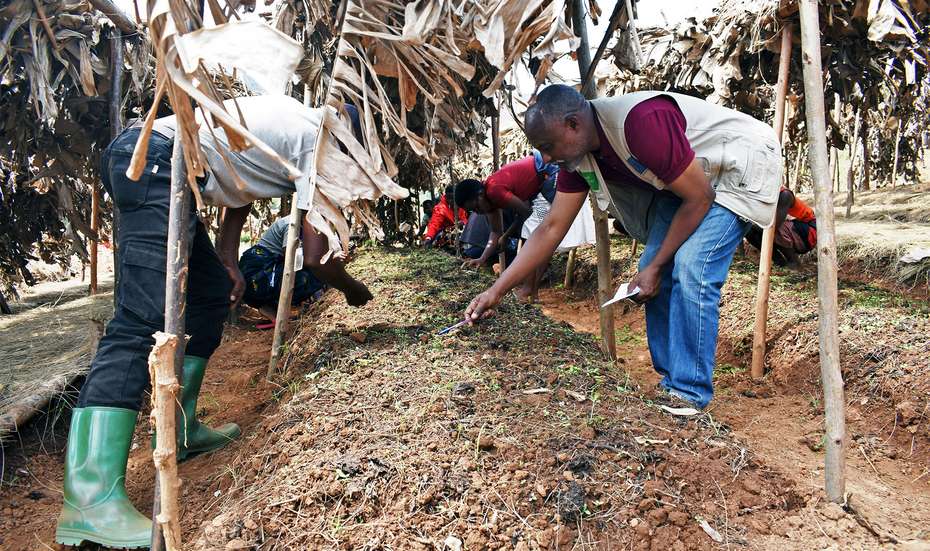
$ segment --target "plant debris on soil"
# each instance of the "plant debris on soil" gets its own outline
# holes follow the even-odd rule
[[[651,401],[656,377],[649,364],[640,307],[624,304],[617,316],[618,362],[606,362],[598,347],[593,250],[579,250],[575,290],[545,289],[542,309],[506,298],[495,318],[439,337],[434,334],[460,320],[467,302],[491,282],[490,276],[460,269],[456,260],[435,251],[363,249],[349,269],[373,290],[376,299],[363,308],[349,308],[340,293],[330,291],[301,316],[285,357],[287,377],[277,385],[263,381],[272,332],[252,330],[249,319],[230,329],[211,360],[198,410],[208,423],[238,422],[244,435],[223,450],[180,464],[185,549],[541,550],[546,549],[921,549],[929,535],[925,402],[915,393],[927,379],[911,366],[920,361],[920,325],[909,335],[855,323],[845,334],[844,350],[865,350],[855,359],[885,365],[874,380],[888,382],[906,371],[912,378],[893,386],[865,384],[860,371],[847,367],[850,439],[847,449],[849,503],[843,507],[823,501],[822,406],[816,397],[816,349],[816,318],[790,319],[817,310],[808,272],[774,271],[769,373],[761,384],[747,381],[748,353],[741,330],[750,312],[753,262],[738,258],[725,292],[716,398],[706,413],[688,419],[669,416]],[[64,400],[56,402],[4,449],[0,503],[0,549],[54,549],[68,411]],[[846,304],[864,309],[847,319],[919,320],[927,299],[880,284],[859,288],[841,271],[841,289],[859,289]],[[127,474],[128,495],[144,514],[151,514],[153,475],[146,411],[140,414]],[[629,241],[613,239],[614,275],[619,282],[635,268]],[[561,282],[557,259],[549,282]],[[795,356],[780,354],[798,346]]]
[[[507,298],[494,319],[438,338],[434,333],[460,319],[467,302],[490,281],[487,276],[459,270],[455,260],[437,252],[365,250],[350,266],[370,287],[377,299],[362,309],[349,308],[340,295],[330,293],[301,324],[290,346],[291,396],[276,413],[265,418],[228,469],[236,481],[195,542],[195,549],[563,549],[578,548],[697,549],[743,543],[805,502],[792,483],[765,468],[758,458],[709,415],[685,420],[667,415],[640,394],[623,372],[605,361],[595,339],[545,317],[539,309]],[[715,543],[703,524],[723,538]]]

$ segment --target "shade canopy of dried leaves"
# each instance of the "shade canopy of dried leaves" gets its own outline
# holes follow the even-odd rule
[[[901,124],[898,173],[915,179],[922,131],[927,127],[930,81],[928,77],[930,6],[925,0],[829,0],[819,2],[827,102],[831,143],[841,149],[853,140],[855,112],[861,107],[866,123],[866,146],[874,173],[881,180],[891,175],[897,130]],[[607,86],[617,92],[651,88],[668,89],[697,95],[751,114],[762,120],[772,120],[782,27],[790,24],[794,29],[794,53],[792,57],[786,147],[789,157],[807,149],[801,72],[798,3],[773,0],[723,0],[706,21],[688,17],[674,29],[652,28],[643,31],[643,49],[648,61],[638,75],[621,71]],[[841,107],[838,118],[834,111],[837,96]]]

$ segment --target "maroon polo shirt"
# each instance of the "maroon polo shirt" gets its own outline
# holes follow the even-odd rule
[[[658,96],[639,103],[629,113],[624,124],[624,132],[628,146],[634,157],[667,184],[677,179],[691,163],[695,155],[686,136],[687,121],[674,100],[667,96]],[[630,171],[612,148],[595,114],[595,121],[600,143],[599,150],[592,153],[605,180],[615,185],[631,185],[654,191],[660,191]],[[590,191],[588,184],[579,173],[566,171],[563,167],[559,172],[557,180],[557,190],[561,192],[574,193]]]

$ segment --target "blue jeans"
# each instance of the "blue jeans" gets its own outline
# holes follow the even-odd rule
[[[647,338],[654,368],[663,378],[660,384],[674,394],[704,409],[713,397],[713,373],[718,332],[720,295],[736,248],[745,234],[748,224],[731,211],[715,203],[694,232],[676,252],[673,262],[664,268],[658,296],[646,303]],[[656,215],[639,265],[641,270],[648,265],[658,252],[681,201],[673,197],[656,197]]]

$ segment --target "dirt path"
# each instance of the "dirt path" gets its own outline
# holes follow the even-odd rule
[[[718,373],[715,399],[708,410],[712,416],[733,428],[734,433],[773,468],[798,484],[803,494],[812,496],[811,504],[787,519],[781,533],[767,535],[755,542],[756,547],[771,549],[795,549],[826,548],[839,542],[871,548],[893,540],[903,541],[930,538],[930,470],[930,453],[908,432],[886,421],[896,419],[895,410],[880,406],[872,407],[870,398],[847,394],[849,445],[847,455],[847,491],[853,506],[878,535],[872,534],[858,526],[846,536],[859,532],[858,537],[847,539],[835,529],[848,529],[854,517],[846,518],[833,511],[830,515],[849,522],[837,523],[825,522],[822,503],[823,461],[821,441],[823,430],[822,404],[807,384],[751,384],[746,371]],[[618,361],[641,386],[652,387],[660,378],[652,369],[645,337],[642,308],[629,307],[617,317]],[[598,313],[593,299],[560,290],[546,289],[541,292],[541,306],[547,315],[570,324],[579,331],[599,333]]]

